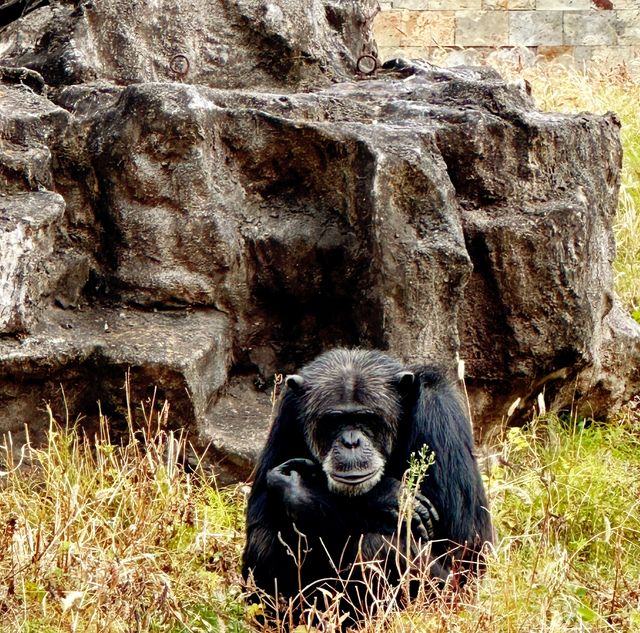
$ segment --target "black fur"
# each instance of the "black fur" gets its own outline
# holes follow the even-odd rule
[[[485,492],[473,452],[473,440],[470,425],[455,389],[438,369],[424,366],[408,368],[382,352],[338,349],[323,354],[288,381],[258,465],[247,511],[247,540],[243,561],[243,575],[265,593],[292,599],[303,589],[306,601],[323,598],[313,589],[323,586],[346,592],[346,607],[353,612],[367,607],[363,585],[367,573],[358,561],[380,560],[389,583],[396,583],[406,564],[398,564],[397,548],[411,551],[412,567],[429,573],[440,585],[455,573],[455,585],[480,569],[482,546],[493,538]],[[422,482],[411,524],[411,544],[405,541],[405,528],[398,533],[398,514],[402,480],[412,453],[418,453],[425,444],[436,456]],[[380,462],[384,468],[362,486],[336,484],[333,478],[375,471]]]

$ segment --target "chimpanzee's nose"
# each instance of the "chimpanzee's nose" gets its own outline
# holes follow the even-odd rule
[[[345,448],[352,449],[359,448],[361,441],[361,437],[359,432],[351,430],[353,431],[345,431],[341,436],[341,442]]]

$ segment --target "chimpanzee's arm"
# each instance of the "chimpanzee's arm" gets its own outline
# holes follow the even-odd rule
[[[285,594],[296,593],[305,568],[311,577],[323,577],[319,574],[334,575],[341,562],[350,564],[359,556],[373,552],[376,558],[385,559],[398,548],[405,550],[407,531],[400,515],[401,482],[389,477],[384,478],[368,493],[353,498],[329,492],[324,474],[316,463],[308,459],[298,458],[289,460],[268,472],[266,478],[266,488],[258,498],[254,497],[248,517],[248,536],[244,572],[245,578],[251,569],[259,570],[260,577],[254,577],[257,585],[270,590],[276,577],[279,585],[278,590]],[[412,505],[410,539],[424,543],[431,540],[437,515],[428,500],[420,496]],[[300,571],[297,557],[305,560]]]

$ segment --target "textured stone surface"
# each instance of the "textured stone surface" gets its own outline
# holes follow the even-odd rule
[[[9,83],[0,83],[0,102],[2,109],[0,116],[1,133],[0,140],[0,191],[6,193],[42,190],[53,187],[53,178],[50,146],[55,144],[69,124],[69,115],[66,111],[22,84],[19,76],[17,76],[18,87],[11,88],[12,78],[5,79]]]
[[[566,46],[540,46],[536,49],[542,60],[549,61],[558,61],[564,58],[571,60],[574,52],[574,47],[570,46]]]
[[[623,64],[627,69],[631,76],[640,80],[640,45],[634,46],[578,46],[574,48],[574,52],[575,58],[578,63],[583,63],[593,61],[606,64],[615,65],[619,65]]]
[[[482,63],[501,55],[507,47],[538,48],[541,60],[562,58],[562,63],[580,65],[594,61],[615,64],[624,63],[632,77],[640,76],[640,61],[637,56],[640,45],[640,5],[637,0],[622,0],[611,5],[584,0],[402,0],[384,8],[373,24],[382,60],[399,56],[428,59],[448,66],[454,66],[461,63]],[[423,38],[419,25],[420,20],[429,24],[430,34]]]
[[[640,2],[636,9],[628,10],[617,10],[615,27],[618,35],[618,43],[621,45],[640,45]]]
[[[615,4],[616,10],[639,10],[638,4],[638,0],[616,0]]]
[[[223,87],[251,86],[295,88],[309,83],[320,83],[350,76],[355,69],[355,63],[362,50],[372,45],[369,25],[377,11],[375,0],[307,0],[301,4],[278,0],[147,0],[134,4],[127,0],[115,0],[80,3],[53,0],[50,6],[35,11],[22,20],[12,24],[2,36],[5,61],[15,65],[26,65],[39,71],[49,83],[56,85],[102,80],[123,84],[151,81],[185,81]]]
[[[455,16],[453,11],[391,11],[383,14],[375,23],[375,38],[380,51],[390,46],[399,47],[424,49],[431,46],[446,46],[453,45],[455,40]],[[388,54],[381,54],[382,59],[388,58]]]
[[[466,66],[478,66],[483,65],[489,52],[497,50],[492,48],[471,48],[449,47],[443,47],[436,49],[429,49],[428,54],[428,59],[433,63],[438,65],[447,67]],[[403,57],[401,50],[395,56]]]
[[[505,66],[515,68],[525,68],[533,66],[537,61],[537,57],[538,47],[533,47],[516,46],[512,47],[506,47],[495,50],[490,50],[485,59],[488,64],[494,67],[501,67]]]
[[[60,221],[65,207],[63,198],[57,194],[46,192],[40,193],[26,193],[0,196],[0,335],[26,331],[39,315],[36,306],[41,303],[41,297],[51,291],[50,269],[54,266],[53,256],[55,243],[56,223]]]
[[[394,0],[393,5],[393,9],[424,10],[430,8],[430,0]]]
[[[127,372],[130,376],[131,406],[135,422],[142,426],[144,419],[140,403],[144,403],[149,411],[152,399],[159,410],[166,401],[169,405],[172,423],[188,430],[192,441],[202,448],[212,440],[202,433],[202,422],[227,378],[231,357],[228,319],[216,310],[147,312],[101,305],[74,311],[51,308],[29,334],[17,340],[0,339],[0,356],[2,367],[0,382],[0,414],[3,432],[10,431],[18,438],[22,435],[24,423],[29,423],[32,436],[40,440],[47,421],[43,403],[50,402],[55,412],[62,417],[66,408],[74,416],[83,413],[86,425],[95,425],[98,405],[102,413],[116,420],[124,417],[126,406],[124,388]]]
[[[591,7],[591,0],[536,0],[536,9],[541,10],[567,11],[582,10],[589,10]]]
[[[510,11],[529,10],[534,10],[536,7],[536,0],[483,0],[482,8],[488,10],[506,10]]]
[[[564,28],[565,44],[582,46],[615,45],[618,39],[615,27],[615,15],[611,12],[577,11],[573,12],[566,12],[564,16]]]
[[[458,11],[456,15],[455,45],[460,46],[474,47],[479,46],[500,46],[508,44],[508,13],[499,11]]]
[[[482,0],[430,0],[429,9],[432,10],[463,10],[476,9],[478,10],[482,8]]]
[[[640,77],[640,46],[568,46],[549,47],[543,46],[537,47],[537,53],[541,59],[561,63],[567,66],[584,65],[593,62],[601,65],[612,66],[624,65],[631,77]]]
[[[70,239],[67,230],[66,200],[58,193],[53,193],[50,189],[65,189],[62,178],[56,185],[55,163],[64,161],[61,140],[69,130],[71,123],[69,113],[33,91],[40,79],[36,73],[21,72],[13,73],[6,69],[0,73],[3,83],[0,87],[0,334],[27,332],[37,321],[42,310],[54,301],[65,307],[76,306],[88,279],[92,249],[88,245],[86,231],[79,228],[75,240]],[[19,82],[17,86],[10,86],[13,81]]]
[[[24,422],[46,421],[42,403],[50,400],[57,416],[65,416],[60,383],[72,416],[82,413],[94,424],[97,398],[117,428],[124,414],[123,375],[131,367],[132,403],[151,397],[171,403],[170,422],[188,429],[229,477],[246,476],[268,425],[273,374],[291,372],[323,350],[338,345],[387,348],[408,362],[440,361],[454,370],[457,353],[466,361],[468,387],[478,430],[499,422],[515,397],[522,397],[524,415],[543,387],[549,409],[575,405],[587,412],[609,412],[640,388],[640,328],[617,308],[612,293],[613,222],[621,157],[617,123],[612,116],[542,114],[536,111],[524,85],[507,83],[491,70],[441,68],[398,62],[366,79],[348,72],[351,56],[334,58],[355,19],[365,5],[306,2],[280,9],[290,22],[304,8],[313,17],[322,5],[329,28],[321,20],[308,45],[320,47],[302,60],[289,58],[299,23],[273,35],[279,15],[276,4],[229,2],[224,5],[234,18],[206,37],[237,43],[242,32],[254,54],[274,55],[300,65],[293,76],[278,75],[271,66],[233,75],[191,73],[181,81],[145,81],[165,78],[158,56],[179,40],[197,56],[214,40],[186,41],[193,28],[209,24],[222,2],[212,2],[212,16],[194,15],[167,27],[167,42],[150,41],[168,4],[146,26],[118,0],[103,0],[97,8],[74,11],[64,2],[36,11],[0,34],[1,63],[30,60],[54,86],[16,68],[2,72],[0,174],[6,193],[1,219],[8,235],[19,226],[39,239],[28,261],[2,248],[2,287],[13,307],[0,342],[0,419],[4,430],[18,431]],[[399,29],[421,17],[417,11],[396,11]],[[122,57],[102,47],[120,32]],[[368,46],[368,21],[362,18],[359,45]],[[417,50],[431,37],[427,19]],[[26,301],[15,293],[24,287],[34,288]],[[245,89],[247,77],[266,90]],[[60,24],[78,30],[64,39]],[[114,26],[117,10],[122,10],[122,28]],[[96,32],[105,23],[114,27],[110,34]],[[21,85],[27,79],[44,97]],[[37,38],[38,28],[53,35]],[[330,85],[330,77],[349,79]]]
[[[561,12],[555,11],[542,11],[518,11],[509,15],[509,44],[514,45],[527,46],[550,45],[563,45],[563,17]]]

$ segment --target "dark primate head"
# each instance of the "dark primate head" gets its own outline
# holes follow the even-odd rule
[[[386,462],[395,443],[402,410],[401,394],[413,384],[413,375],[394,359],[377,351],[335,349],[322,355],[303,369],[300,375],[287,376],[286,385],[298,395],[306,440],[311,451],[326,473],[330,489],[338,493],[353,495],[363,494],[375,486],[383,475]]]

